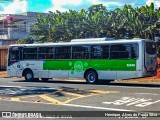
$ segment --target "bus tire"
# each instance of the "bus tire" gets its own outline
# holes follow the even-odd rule
[[[29,70],[29,69],[25,72],[24,76],[26,81],[31,82],[35,79],[34,78],[32,70]]]
[[[49,78],[41,78],[43,82],[48,82]]]
[[[88,71],[85,76],[86,82],[90,84],[96,84],[98,81],[98,76],[96,72],[92,70],[90,71]]]

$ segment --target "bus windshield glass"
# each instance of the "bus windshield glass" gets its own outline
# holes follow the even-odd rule
[[[156,44],[153,42],[147,42],[146,45],[146,53],[149,54],[156,54]]]

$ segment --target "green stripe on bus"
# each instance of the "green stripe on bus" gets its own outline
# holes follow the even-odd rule
[[[47,60],[43,61],[43,70],[74,70],[78,72],[91,68],[95,69],[96,70],[102,70],[119,71],[136,71],[136,60]]]

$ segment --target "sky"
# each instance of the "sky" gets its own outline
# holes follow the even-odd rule
[[[139,7],[145,5],[150,5],[151,2],[154,2],[156,8],[160,7],[160,0],[0,0],[0,14],[16,14],[30,11],[35,12],[43,12],[47,13],[50,11],[54,12],[57,10],[58,10],[62,12],[68,11],[70,9],[79,11],[79,10],[83,9],[87,10],[90,6],[98,4],[103,4],[109,10],[113,10],[116,8],[121,8],[125,5],[124,4],[132,5],[134,7]]]

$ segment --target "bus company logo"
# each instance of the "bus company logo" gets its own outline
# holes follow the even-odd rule
[[[127,64],[127,67],[135,67],[135,64]]]
[[[85,70],[88,65],[88,63],[87,62],[83,63],[82,61],[77,61],[73,64],[72,62],[69,62],[69,66],[72,66],[73,65],[71,72],[73,75],[74,73],[73,69],[74,70],[77,72],[81,72],[84,68]]]
[[[83,63],[80,61],[76,61],[74,65],[74,69],[78,72],[81,72],[83,69]]]

